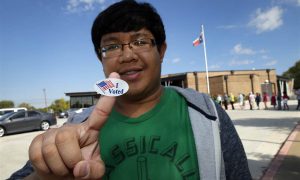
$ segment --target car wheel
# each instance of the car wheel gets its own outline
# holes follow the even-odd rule
[[[50,126],[49,122],[45,121],[42,121],[40,126],[43,131],[44,129],[44,131],[49,129],[50,127]]]
[[[5,129],[2,127],[0,127],[0,137],[4,136],[5,132]]]

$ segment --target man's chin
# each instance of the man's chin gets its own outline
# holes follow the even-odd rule
[[[125,94],[120,97],[123,98],[130,100],[136,100],[145,98],[145,91],[146,93],[145,89],[139,88],[135,86],[135,87],[131,85],[129,85],[129,89]]]

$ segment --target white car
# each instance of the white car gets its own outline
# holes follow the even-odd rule
[[[70,109],[67,111],[68,117],[68,119],[72,119],[75,114],[83,112],[85,109],[88,109],[86,108],[78,108],[80,109],[72,108],[74,109]]]
[[[0,109],[0,117],[8,113],[15,112],[23,111],[27,111],[27,108],[26,108],[20,107],[22,108],[6,108]]]

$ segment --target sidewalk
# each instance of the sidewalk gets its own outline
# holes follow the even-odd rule
[[[273,179],[280,180],[291,180],[300,179],[300,124],[298,124],[291,133],[271,163],[269,167],[261,179],[264,180],[269,180]]]
[[[247,157],[250,171],[253,179],[256,180],[260,180],[266,172],[269,167],[271,163],[285,143],[293,130],[294,130],[296,125],[300,122],[300,111],[295,111],[297,102],[292,100],[289,102],[290,110],[273,110],[273,108],[269,110],[255,110],[251,111],[246,105],[246,109],[238,110],[238,106],[235,110],[228,110],[226,111],[231,118],[239,135],[244,147]],[[275,174],[273,174],[270,179],[274,179]]]

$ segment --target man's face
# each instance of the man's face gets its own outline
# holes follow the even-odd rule
[[[154,91],[158,89],[160,85],[160,81],[161,65],[166,48],[166,44],[163,44],[159,52],[156,45],[151,45],[151,47],[146,50],[136,52],[127,45],[123,46],[123,53],[117,56],[112,57],[102,58],[103,69],[106,77],[112,72],[116,72],[120,74],[121,79],[125,80],[129,85],[129,91],[123,96],[139,99],[145,97],[150,94]],[[110,33],[103,36],[101,40],[101,47],[112,44],[125,44],[136,40],[147,39],[155,39],[151,32],[145,29],[142,29],[136,32],[125,32]]]

